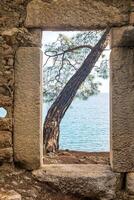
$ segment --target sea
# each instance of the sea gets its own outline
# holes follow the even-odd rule
[[[90,152],[105,152],[110,151],[110,147],[109,143],[110,139],[109,128],[109,94],[107,93],[100,93],[100,94],[93,96],[89,97],[88,100],[86,100],[74,99],[74,100],[69,108],[66,112],[66,113],[61,122],[60,129],[60,149],[67,150],[85,151]],[[44,119],[48,110],[50,106],[50,104],[43,103],[43,119]]]

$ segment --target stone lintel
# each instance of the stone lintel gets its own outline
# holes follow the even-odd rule
[[[110,125],[111,132],[111,146],[110,157],[112,169],[117,172],[127,172],[134,171],[134,108],[134,62],[133,64],[134,56],[134,48],[113,48],[111,52],[110,63],[111,70],[110,71],[110,76],[111,82],[110,80],[111,88],[110,86],[111,104],[110,120],[111,126]]]
[[[42,114],[41,108],[42,102],[42,93],[41,89],[42,85],[42,81],[41,77],[42,73],[42,54],[41,50],[37,47],[22,47],[18,49],[16,54],[15,73],[15,87],[14,120],[14,160],[25,168],[30,169],[35,169],[40,167],[42,157],[43,149],[42,145],[43,141],[42,134],[42,120],[41,122]]]
[[[125,1],[120,2],[122,3],[117,2],[111,3],[111,1],[107,1],[107,3],[102,0],[101,1],[95,0],[94,1],[90,0],[80,1],[82,0],[74,0],[68,1],[62,0],[52,1],[50,2],[38,0],[33,0],[28,4],[27,9],[27,18],[26,16],[25,26],[29,28],[40,28],[50,30],[74,30],[78,29],[83,30],[103,29],[107,27],[107,25],[114,26],[120,26],[128,23],[129,19],[128,10],[129,3]],[[126,7],[125,12],[122,12],[121,7]],[[120,6],[118,5],[121,4]]]

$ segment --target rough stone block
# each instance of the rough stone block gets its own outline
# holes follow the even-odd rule
[[[11,148],[6,148],[0,149],[0,163],[3,162],[12,162],[13,158],[13,148],[9,147]]]
[[[111,48],[118,47],[134,47],[134,26],[125,26],[118,28],[119,27],[112,28],[111,33]]]
[[[27,9],[27,15],[25,23],[26,27],[35,28],[42,28],[55,29],[90,29],[100,29],[104,28],[108,25],[116,26],[120,26],[124,24],[127,24],[129,20],[129,16],[123,12],[122,12],[121,8],[124,7],[126,12],[128,10],[129,2],[123,1],[121,1],[121,3],[114,1],[112,4],[111,1],[103,1],[93,0],[95,1],[89,0],[83,0],[85,1],[78,0],[74,0],[68,1],[62,0],[52,1],[50,2],[38,0],[33,0],[28,4]]]
[[[25,28],[11,28],[13,29],[9,29],[5,30],[1,33],[3,37],[6,41],[7,44],[11,46],[16,45],[22,46],[24,47],[29,46],[27,47],[36,46],[41,46],[41,30],[39,29],[32,29],[29,31]]]
[[[0,107],[5,106],[11,106],[13,102],[12,98],[8,96],[2,95],[0,93]]]
[[[134,195],[130,195],[128,200],[134,200]]]
[[[14,190],[11,190],[7,191],[0,191],[0,199],[3,200],[21,200],[21,195],[15,191]]]
[[[13,87],[12,89],[13,85],[13,82],[14,84],[13,80],[10,80],[9,82],[9,86],[3,85],[5,84],[0,84],[0,95],[7,96],[8,96],[12,97],[13,95],[13,89],[12,91]],[[10,87],[10,88],[9,89],[9,87]]]
[[[0,68],[4,67],[3,66],[2,60],[3,58],[3,49],[0,45]]]
[[[115,196],[116,190],[119,190],[121,186],[121,174],[119,173],[113,173],[109,166],[107,165],[93,164],[79,164],[81,165],[75,164],[53,164],[49,165],[44,165],[43,168],[35,171],[33,171],[33,174],[37,180],[48,183],[53,187],[58,189],[63,193],[76,194],[90,199],[109,200],[115,199]]]
[[[0,117],[0,131],[12,131],[12,119],[10,118],[5,118],[1,119]]]
[[[14,79],[13,74],[14,76],[13,71],[4,70],[6,71],[2,72],[2,74],[0,74],[0,86],[4,85],[5,87],[10,85],[12,86],[13,84],[13,77]],[[9,89],[8,87],[7,89]],[[8,84],[9,82],[9,85]]]
[[[0,131],[0,148],[2,148],[11,147],[12,145],[12,133],[7,131]]]
[[[134,172],[130,173],[127,174],[126,185],[127,191],[130,195],[134,195]]]
[[[40,49],[35,47],[23,47],[19,48],[16,54],[15,73],[15,86],[14,119],[14,157],[15,161],[22,165],[24,167],[28,169],[34,169],[39,168],[41,163],[43,150],[42,143],[43,143],[42,130],[42,113],[41,109],[42,101],[42,89],[41,91],[42,84],[42,80],[41,76],[42,72],[42,53]]]
[[[114,171],[119,172],[129,172],[134,170],[134,62],[133,64],[134,56],[134,48],[130,49],[131,48],[113,48],[111,52],[111,56],[110,60],[111,64],[110,77],[111,81],[110,79],[111,88],[110,86],[111,104],[111,109],[110,107],[111,112],[110,116],[111,130],[111,148],[110,155],[111,165]]]
[[[40,29],[31,29],[30,32],[32,35],[34,43],[35,44],[39,47],[41,47],[42,43],[42,30]]]
[[[131,12],[130,15],[130,24],[133,25],[134,25],[134,12]]]

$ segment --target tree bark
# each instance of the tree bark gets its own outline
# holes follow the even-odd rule
[[[43,130],[44,144],[44,149],[46,153],[49,152],[54,152],[58,150],[59,146],[59,131],[60,123],[65,113],[72,102],[77,92],[77,91],[83,82],[87,77],[90,73],[103,51],[106,47],[108,43],[108,37],[107,37],[110,30],[110,28],[108,28],[104,33],[103,35],[97,44],[93,47],[91,51],[86,58],[81,66],[77,71],[70,79],[65,86],[52,105],[48,111],[44,124]]]

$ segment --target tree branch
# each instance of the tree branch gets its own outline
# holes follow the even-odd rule
[[[62,55],[68,52],[71,52],[77,50],[77,49],[86,48],[92,49],[93,47],[90,45],[79,45],[81,46],[77,46],[73,48],[67,48],[69,49],[62,51],[64,52],[58,53],[55,51],[51,51],[52,54],[52,52],[56,53],[52,55],[46,54],[50,51],[45,51],[44,54],[49,57],[53,57]]]

